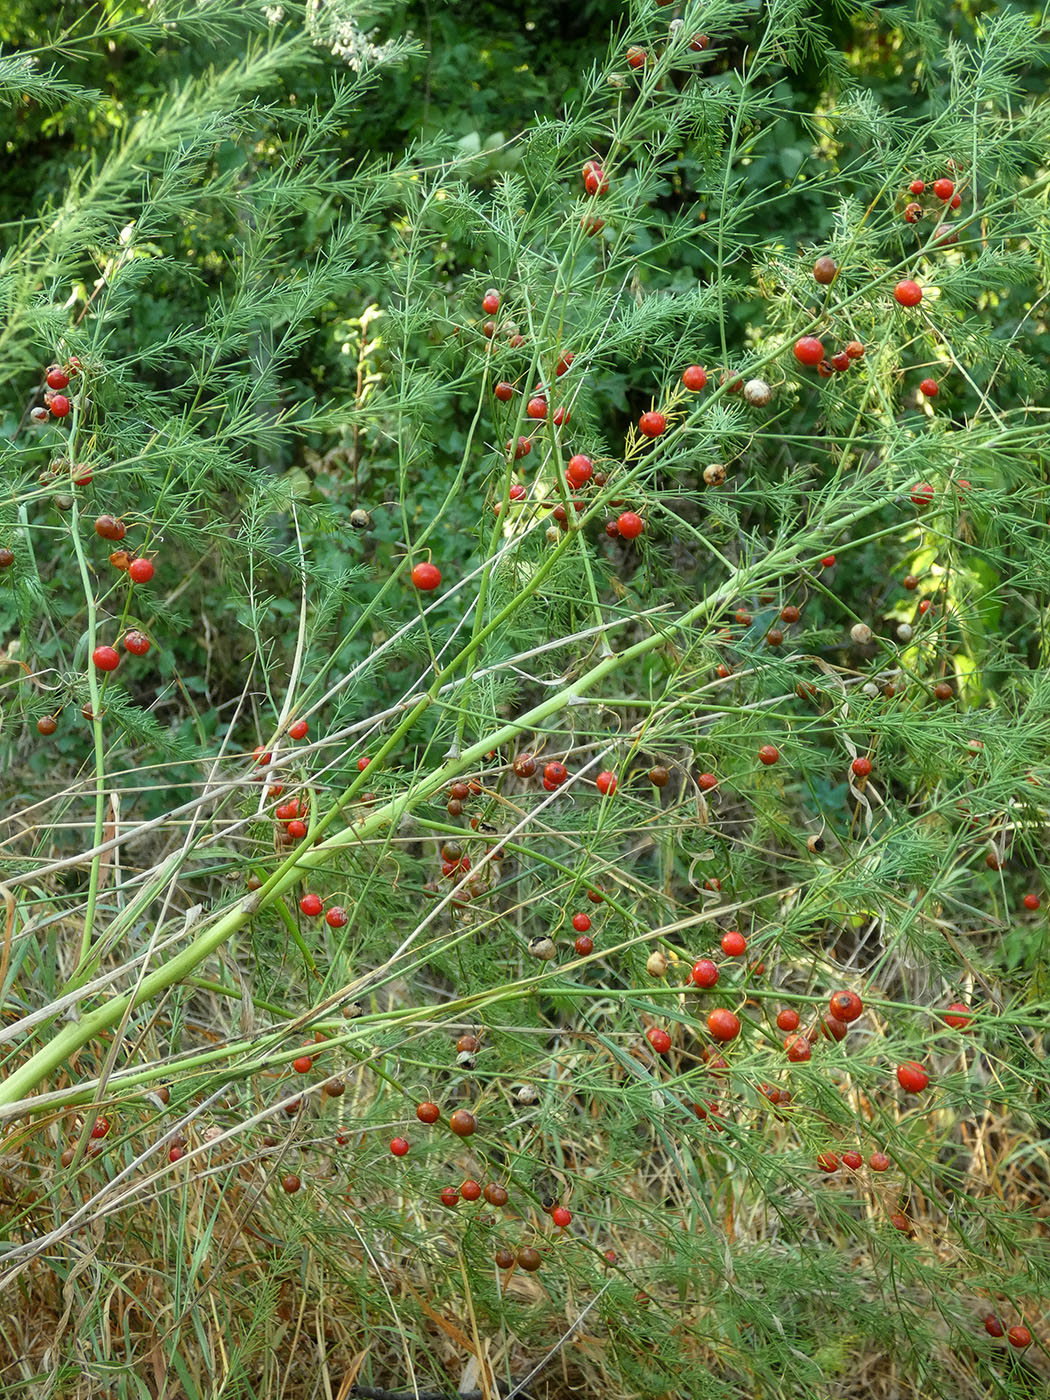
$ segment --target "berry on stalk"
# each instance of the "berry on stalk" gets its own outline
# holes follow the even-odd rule
[[[439,569],[434,564],[427,562],[422,562],[415,565],[411,572],[411,581],[416,588],[421,591],[432,591],[440,585],[442,576]]]
[[[120,664],[119,653],[112,646],[102,645],[95,648],[92,654],[93,663],[98,670],[105,672],[114,671]]]
[[[801,364],[811,367],[818,365],[824,359],[824,347],[820,340],[812,336],[805,336],[797,340],[794,347],[794,354],[797,361]]]

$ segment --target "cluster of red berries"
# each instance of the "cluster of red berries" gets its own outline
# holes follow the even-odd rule
[[[30,413],[31,420],[38,424],[47,423],[52,416],[57,419],[62,419],[68,416],[72,406],[70,398],[66,392],[72,378],[80,373],[81,363],[78,357],[72,356],[63,364],[54,363],[46,370],[43,393],[44,407],[33,407]]]
[[[332,905],[325,911],[325,902],[318,894],[310,892],[305,894],[300,898],[299,905],[301,912],[308,918],[318,918],[324,913],[325,920],[329,927],[336,928],[344,927],[348,921],[348,915],[344,906]],[[289,803],[284,805],[283,810],[299,810],[298,799],[292,799]]]
[[[442,878],[458,882],[471,871],[472,863],[470,856],[466,854],[458,841],[444,841],[440,848]],[[457,892],[452,901],[454,907],[463,908],[469,901],[483,898],[488,892],[486,877],[492,866],[486,866],[483,873],[479,871]],[[423,893],[430,897],[436,897],[441,892],[438,879],[430,879],[424,884]],[[502,862],[506,854],[503,847],[497,845],[492,851],[492,860],[497,863]],[[455,801],[457,809],[456,815],[461,808],[460,799],[450,799],[450,804]],[[479,819],[474,818],[472,825]]]
[[[816,336],[802,336],[795,342],[794,355],[799,364],[810,368],[815,367],[820,377],[830,377],[834,374],[848,371],[852,364],[863,357],[865,353],[865,346],[857,340],[849,340],[844,347],[827,355],[822,341]]]
[[[913,224],[919,221],[927,211],[919,197],[932,195],[936,201],[935,212],[939,217],[945,208],[955,211],[961,207],[961,195],[952,179],[945,175],[938,178],[928,185],[922,179],[916,178],[910,184],[907,192],[912,198],[904,206],[903,217],[906,223]],[[935,233],[935,241],[940,242],[957,241],[958,233],[944,225],[939,225]]]

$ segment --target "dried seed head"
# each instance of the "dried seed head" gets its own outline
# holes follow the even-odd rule
[[[553,960],[557,956],[555,944],[549,936],[543,935],[534,937],[529,941],[528,950],[530,956],[545,961]]]
[[[668,965],[667,960],[663,953],[658,950],[654,950],[648,957],[646,966],[648,974],[652,977],[657,978],[663,978],[666,974]]]

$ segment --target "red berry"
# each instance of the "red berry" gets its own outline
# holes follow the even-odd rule
[[[294,740],[300,740],[304,738],[308,732],[308,724],[306,720],[298,720],[291,725],[288,732],[290,737]]]
[[[911,1224],[906,1216],[902,1212],[897,1212],[890,1215],[890,1222],[894,1228],[902,1233],[910,1233],[912,1228]]]
[[[575,359],[575,353],[571,351],[566,351],[560,358],[557,364],[555,372],[557,377],[560,377],[566,373]]]
[[[844,1023],[850,1023],[856,1020],[863,1012],[863,1004],[861,998],[854,992],[846,990],[840,990],[831,995],[829,1003],[830,1013],[832,1017]]]
[[[44,716],[37,720],[36,726],[39,733],[46,737],[55,733],[57,729],[57,719],[53,716]]]
[[[924,378],[920,383],[919,388],[921,393],[927,398],[935,398],[939,393],[939,385],[933,378]]]
[[[833,354],[830,361],[833,369],[840,374],[848,370],[852,362],[849,356],[844,349]]]
[[[617,786],[617,779],[615,774],[607,770],[598,774],[595,780],[596,787],[603,796],[610,796],[615,793]]]
[[[323,902],[317,894],[309,893],[300,898],[300,908],[303,913],[310,917],[315,917],[321,914],[323,907]]]
[[[519,436],[516,443],[509,440],[506,444],[506,450],[513,453],[515,460],[519,460],[531,452],[531,440],[527,437],[523,436]]]
[[[701,959],[694,963],[691,973],[692,980],[696,986],[703,988],[713,988],[719,980],[719,971],[715,964],[708,959]]]
[[[346,909],[341,906],[333,906],[325,913],[325,920],[329,927],[334,928],[339,928],[345,926],[348,921],[348,917]]]
[[[471,1202],[478,1200],[482,1194],[482,1189],[479,1183],[472,1179],[468,1179],[461,1184],[460,1193],[464,1200]]]
[[[667,1031],[657,1027],[652,1027],[646,1033],[646,1037],[653,1049],[659,1054],[666,1054],[671,1048],[671,1037]]]
[[[294,819],[288,822],[286,830],[289,838],[296,839],[300,839],[306,836],[308,828],[305,822],[299,819]]]
[[[409,1152],[409,1143],[404,1137],[395,1137],[390,1143],[390,1152],[397,1157],[403,1157]]]
[[[812,1051],[810,1043],[807,1036],[800,1034],[790,1036],[785,1040],[784,1044],[788,1060],[793,1063],[801,1063],[810,1060]]]
[[[821,567],[828,568],[834,567],[836,560],[836,556],[832,554],[821,558]]]
[[[300,1074],[306,1074],[310,1072],[314,1062],[309,1054],[297,1057],[293,1062],[293,1069]]]
[[[589,161],[584,164],[582,172],[585,189],[592,196],[607,193],[609,186],[609,181],[601,167],[595,161]]]
[[[449,1208],[454,1208],[459,1200],[460,1194],[455,1187],[448,1186],[443,1188],[440,1194],[440,1199],[442,1204]]]
[[[357,767],[359,772],[364,772],[369,765],[371,760],[368,756],[361,756],[357,761]]]
[[[949,203],[949,207],[953,210],[958,210],[961,206],[962,201],[960,193],[956,192],[952,197]],[[957,241],[958,236],[956,232],[951,241]]]
[[[996,1338],[1000,1338],[1004,1336],[1005,1330],[996,1315],[994,1313],[986,1315],[983,1319],[983,1324],[986,1331],[989,1335]]]
[[[102,645],[95,648],[92,654],[93,663],[98,670],[105,672],[112,672],[119,666],[120,658],[115,648],[107,645]]]
[[[869,1168],[873,1171],[881,1173],[889,1169],[892,1163],[890,1157],[885,1153],[881,1151],[875,1151],[870,1156],[868,1160]]]
[[[824,357],[824,348],[821,341],[817,338],[812,336],[805,336],[796,341],[794,348],[794,354],[799,363],[811,367],[820,363]]]
[[[629,67],[636,69],[643,67],[645,64],[647,56],[645,48],[637,46],[632,46],[627,49],[626,57]]]
[[[501,298],[498,290],[492,288],[487,291],[483,297],[481,305],[484,312],[488,315],[494,315],[499,309]]]
[[[90,1138],[96,1140],[100,1140],[106,1137],[110,1131],[111,1127],[110,1121],[105,1116],[99,1116],[95,1121],[90,1132]]]
[[[168,1152],[168,1158],[169,1162],[174,1163],[181,1159],[184,1154],[183,1149],[178,1146],[172,1146]]]
[[[430,1101],[424,1101],[417,1106],[416,1115],[419,1121],[425,1124],[434,1124],[440,1119],[440,1110],[437,1104]]]
[[[1006,1335],[1009,1342],[1014,1348],[1023,1349],[1030,1345],[1032,1340],[1031,1334],[1028,1328],[1023,1325],[1014,1325],[1009,1328]]]
[[[896,1072],[898,1081],[905,1091],[911,1093],[919,1093],[926,1089],[929,1083],[929,1074],[922,1065],[917,1062],[910,1061],[899,1065]]]
[[[758,752],[758,756],[761,763],[766,766],[771,766],[776,764],[779,760],[780,754],[778,749],[772,744],[762,745]]]
[[[862,1165],[863,1160],[861,1154],[855,1151],[847,1151],[843,1153],[841,1158],[843,1165],[852,1170],[858,1170]]]
[[[458,1109],[450,1116],[449,1126],[455,1135],[465,1137],[472,1135],[476,1129],[476,1121],[474,1115],[466,1109]]]
[[[738,957],[743,955],[747,947],[747,942],[743,934],[736,930],[730,930],[723,934],[721,941],[722,950],[727,956]]]
[[[526,408],[526,412],[527,416],[533,419],[544,419],[547,415],[548,407],[547,400],[541,396],[536,396],[529,399]]]
[[[836,1017],[832,1015],[821,1017],[821,1030],[825,1038],[841,1041],[848,1032],[848,1025]]]
[[[494,387],[494,396],[501,402],[508,402],[513,397],[514,387],[510,382],[504,381],[500,381]]]
[[[566,478],[569,484],[574,489],[581,489],[591,477],[593,472],[593,464],[591,459],[583,454],[575,454],[569,460],[566,467]]]
[[[51,398],[49,406],[51,413],[56,417],[62,418],[69,414],[71,406],[69,398],[61,394],[56,394]]]
[[[922,205],[915,203],[909,203],[904,210],[904,220],[910,224],[914,224],[922,215]]]
[[[55,365],[48,370],[46,377],[47,386],[52,390],[57,391],[65,389],[69,383],[69,377],[59,366]]]
[[[299,1176],[293,1173],[285,1175],[282,1179],[282,1187],[285,1192],[289,1194],[293,1194],[299,1191],[301,1187],[301,1180]]]
[[[933,192],[938,199],[946,202],[950,200],[956,190],[953,181],[947,178],[943,177],[934,181],[932,187]]]
[[[923,292],[919,284],[910,279],[904,279],[897,284],[894,290],[894,297],[900,305],[907,307],[914,307],[922,300]]]
[[[640,433],[647,438],[654,439],[662,435],[666,430],[666,417],[655,409],[642,414],[638,424]]]
[[[600,904],[604,902],[604,896],[600,891],[593,889],[588,889],[588,897],[589,901],[595,904]]]
[[[863,358],[865,351],[864,345],[860,342],[855,340],[850,340],[845,347],[846,354],[850,357],[851,360],[856,359]]]
[[[821,1171],[829,1174],[838,1170],[840,1163],[837,1155],[829,1152],[818,1155],[817,1160],[817,1164]]]
[[[866,778],[871,774],[873,767],[871,760],[864,756],[860,756],[852,760],[851,768],[854,775],[860,778]]]
[[[643,532],[644,524],[642,518],[632,511],[626,511],[619,516],[616,522],[617,531],[621,537],[630,540],[637,538]]]
[[[562,785],[568,779],[568,769],[561,763],[553,760],[544,766],[543,775],[544,781],[554,787]]]
[[[421,562],[413,567],[411,574],[411,579],[414,586],[421,591],[432,591],[440,585],[442,577],[440,571],[434,564],[427,562]]]
[[[792,1008],[785,1008],[778,1012],[776,1019],[776,1023],[779,1029],[785,1032],[796,1031],[800,1023],[800,1017],[798,1012]]]
[[[153,563],[149,558],[140,557],[132,560],[128,566],[128,574],[134,583],[146,583],[152,579],[155,571]]]
[[[736,1015],[724,1008],[718,1008],[709,1013],[707,1020],[708,1030],[715,1039],[726,1043],[736,1038],[740,1031],[740,1022]]]
[[[551,1212],[551,1218],[554,1224],[560,1228],[564,1228],[568,1226],[572,1218],[572,1214],[569,1209],[563,1206],[556,1206]]]
[[[145,655],[150,649],[151,644],[149,638],[139,630],[133,628],[125,635],[123,643],[126,650],[132,654],[138,656]]]
[[[706,369],[698,365],[689,365],[682,375],[682,383],[689,392],[700,392],[707,386],[707,374]]]
[[[117,541],[123,539],[126,532],[126,527],[123,521],[108,514],[102,514],[96,520],[94,526],[95,531],[100,537],[108,540]]]
[[[705,772],[700,774],[697,779],[697,784],[704,793],[712,790],[718,786],[718,779],[714,774]]]
[[[593,952],[594,944],[593,939],[588,935],[583,934],[576,938],[574,942],[574,950],[578,956],[588,956]]]
[[[1026,909],[1034,911],[1040,909],[1040,899],[1035,893],[1028,893],[1023,898],[1023,904]]]
[[[580,912],[573,915],[572,920],[572,926],[575,931],[581,933],[586,933],[591,927],[591,919],[586,913]]]
[[[692,52],[699,52],[705,50],[709,45],[709,36],[705,34],[697,33],[691,37],[689,48]]]
[[[969,1025],[972,1019],[972,1015],[969,1009],[963,1002],[952,1002],[948,1007],[943,1017],[946,1024],[955,1029],[963,1029]]]
[[[917,483],[911,488],[910,499],[913,504],[920,508],[928,506],[934,498],[935,492],[933,486],[928,483]]]
[[[917,196],[922,194],[925,189],[925,185],[923,181],[918,179],[912,181],[909,187],[910,193]]]

